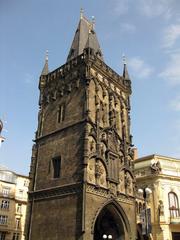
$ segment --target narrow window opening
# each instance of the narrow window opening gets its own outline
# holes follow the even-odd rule
[[[60,178],[61,166],[61,157],[57,157],[52,159],[53,171],[53,178]]]
[[[60,105],[58,109],[57,118],[58,123],[62,123],[60,122],[64,121],[65,117],[65,105],[63,104],[64,105]]]

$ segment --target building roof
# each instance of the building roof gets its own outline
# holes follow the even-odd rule
[[[78,56],[78,55],[82,54],[84,49],[89,48],[93,49],[97,55],[102,61],[103,59],[103,58],[99,43],[95,32],[94,29],[94,23],[89,21],[85,17],[81,15],[81,17],[76,31],[74,37],[70,50],[68,55],[67,60],[68,61]]]
[[[135,163],[144,161],[157,158],[166,159],[167,160],[168,159],[172,159],[174,161],[180,161],[180,159],[178,158],[171,157],[157,154],[152,154],[150,155],[144,156],[140,158],[134,160],[135,162]]]
[[[180,178],[180,159],[170,157],[154,154],[152,155],[150,155],[134,160],[134,166],[136,174],[136,178],[145,178],[149,176],[151,178],[163,176],[164,177],[169,177]]]

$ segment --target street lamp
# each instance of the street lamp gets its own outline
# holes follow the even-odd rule
[[[111,235],[103,234],[102,238],[105,239],[112,239],[112,235],[110,234]]]
[[[149,239],[148,237],[151,232],[151,229],[149,228],[150,218],[150,209],[147,208],[147,200],[148,194],[149,196],[152,192],[152,190],[149,188],[147,187],[143,188],[138,189],[138,193],[142,194],[143,196],[144,201],[145,205],[145,209],[143,211],[142,209],[142,214],[145,216],[141,218],[145,220],[142,220],[142,225],[144,222],[144,232],[142,229],[142,234],[145,235],[146,238],[144,239]]]

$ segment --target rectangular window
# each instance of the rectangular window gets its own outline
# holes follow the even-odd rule
[[[6,234],[6,232],[0,232],[0,240],[5,240]]]
[[[57,157],[52,159],[53,171],[53,177],[56,178],[60,178],[61,166],[61,157]]]
[[[2,191],[2,193],[4,197],[8,197],[10,192],[10,188],[3,188]]]
[[[16,218],[16,230],[20,228],[20,218]]]
[[[4,225],[7,224],[8,216],[2,215],[0,215],[0,224]]]
[[[65,117],[65,105],[63,104],[64,105],[60,105],[58,109],[57,118],[58,123],[60,123],[64,121]]]
[[[17,208],[17,213],[21,213],[22,208],[22,204],[18,203]]]
[[[20,189],[19,189],[17,198],[18,196],[19,199],[23,199],[23,197],[24,191]]]
[[[4,210],[9,210],[9,204],[10,204],[9,200],[2,200],[1,205],[1,209]]]
[[[24,186],[27,187],[28,187],[29,183],[28,180],[24,180]]]
[[[11,240],[20,240],[20,234],[18,233],[14,233],[13,235],[13,239]]]

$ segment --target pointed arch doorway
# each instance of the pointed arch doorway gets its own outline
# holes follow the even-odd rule
[[[126,233],[125,224],[121,215],[117,209],[113,204],[109,204],[103,208],[96,219],[94,229],[94,238],[93,240],[109,239],[116,240],[123,240],[127,239],[125,237]],[[104,239],[103,237],[104,234]]]

